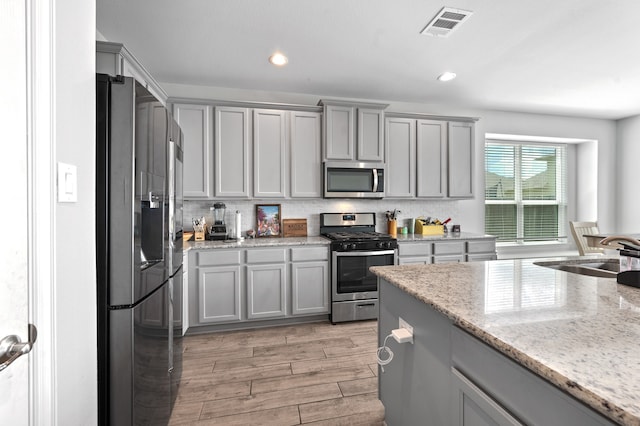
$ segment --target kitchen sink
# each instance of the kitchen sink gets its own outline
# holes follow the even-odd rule
[[[559,261],[545,261],[533,262],[537,265],[572,273],[590,276],[606,278],[616,278],[619,271],[619,261],[616,259],[590,259],[569,260]]]

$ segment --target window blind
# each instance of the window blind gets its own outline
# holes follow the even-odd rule
[[[565,226],[566,208],[566,145],[554,144],[515,143],[511,142],[487,141],[485,145],[485,232],[496,236],[498,241],[523,243],[541,241],[556,241],[566,238]]]

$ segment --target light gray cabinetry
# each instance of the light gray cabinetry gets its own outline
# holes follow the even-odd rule
[[[119,75],[133,77],[161,102],[165,106],[168,97],[167,94],[153,77],[148,73],[144,67],[131,53],[123,44],[111,42],[96,41],[96,72],[115,76]]]
[[[447,122],[428,120],[416,120],[417,130],[416,153],[417,171],[416,196],[419,198],[443,198],[447,196]]]
[[[412,198],[415,196],[416,174],[415,148],[416,140],[416,131],[415,120],[403,118],[386,118],[386,137],[388,149],[385,194],[385,198]]]
[[[493,260],[497,259],[496,250],[496,238],[489,236],[477,238],[443,238],[442,240],[410,241],[398,241],[398,265],[411,264],[419,264],[438,263]]]
[[[285,198],[286,159],[285,157],[287,140],[286,135],[286,112],[278,110],[253,109],[253,116],[253,196],[260,198]]]
[[[290,197],[295,198],[320,198],[322,194],[322,165],[321,142],[321,114],[312,112],[290,111],[290,151],[291,155],[290,170]]]
[[[472,123],[450,122],[448,125],[448,196],[452,198],[473,198],[473,179],[474,131],[474,127]]]
[[[468,241],[466,245],[467,261],[474,261],[495,260],[497,259],[496,248],[496,242],[495,238],[490,238],[492,239],[480,240]]]
[[[173,104],[173,114],[183,132],[184,140],[183,139],[184,166],[183,190],[185,199],[213,199],[213,153],[212,110],[210,106],[189,104]]]
[[[247,302],[247,319],[273,318],[284,317],[286,313],[286,248],[274,248],[272,249],[247,249],[246,254],[247,264],[246,268]]]
[[[324,106],[324,143],[323,160],[344,160],[374,162],[384,163],[385,159],[384,122],[384,109],[388,106],[381,104],[358,104],[335,100],[324,100],[319,103]]]
[[[384,125],[383,112],[379,109],[357,108],[357,145],[356,156],[358,161],[375,162],[384,162]]]
[[[456,368],[452,368],[452,387],[453,397],[452,426],[519,426],[523,425],[488,395],[467,378],[459,371]]]
[[[189,325],[204,325],[225,322],[239,321],[241,317],[242,286],[241,282],[241,250],[230,250],[217,253],[209,251],[201,251],[193,252],[190,258],[189,263],[194,273],[189,273]]]
[[[311,247],[307,248],[295,248],[291,249],[291,281],[292,315],[300,315],[329,313],[329,309],[330,305],[329,300],[330,293],[329,282],[329,249],[326,247]]]
[[[250,198],[250,187],[249,183],[250,175],[249,140],[249,112],[248,108],[226,107],[215,107],[215,130],[214,143],[215,151],[214,155],[215,173],[215,198]]]
[[[427,264],[431,263],[431,251],[432,242],[417,242],[415,243],[402,243],[398,245],[398,265],[411,264]]]
[[[456,199],[473,197],[472,177],[474,124],[467,122],[452,122],[402,117],[386,117],[385,123],[387,144],[387,185],[385,197],[392,198]]]
[[[379,396],[385,407],[385,419],[388,424],[463,425],[590,425],[613,425],[610,421],[517,363],[455,325],[447,318],[431,307],[382,279],[379,279],[380,313],[378,323],[380,344],[391,331],[398,327],[398,316],[413,326],[415,343],[393,346],[394,358],[379,377]]]

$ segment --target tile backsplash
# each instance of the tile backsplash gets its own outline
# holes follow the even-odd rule
[[[423,216],[429,216],[443,220],[452,217],[452,224],[460,224],[457,220],[459,205],[458,201],[394,200],[390,199],[374,200],[333,200],[327,199],[289,200],[215,200],[225,202],[227,209],[226,214],[228,229],[233,229],[236,211],[241,212],[243,237],[247,230],[256,228],[256,222],[255,205],[260,204],[281,204],[281,219],[296,218],[307,218],[307,232],[310,237],[319,235],[319,213],[354,212],[376,212],[376,230],[380,232],[386,232],[386,222],[385,211],[400,210],[398,217],[398,226],[404,225],[407,219]],[[210,209],[215,201],[184,201],[184,226],[186,231],[193,230],[192,219],[210,215]]]

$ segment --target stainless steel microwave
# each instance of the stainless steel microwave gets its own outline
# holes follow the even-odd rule
[[[385,180],[384,175],[384,164],[378,163],[350,162],[324,162],[324,198],[368,198],[379,199],[384,197]]]

